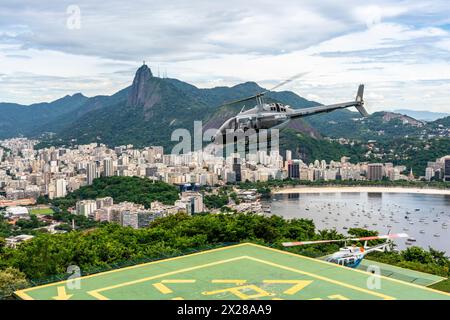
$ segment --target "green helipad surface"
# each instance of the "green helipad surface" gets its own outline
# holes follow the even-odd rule
[[[381,275],[408,282],[414,283],[419,285],[428,286],[446,279],[446,278],[435,275],[417,271],[411,270],[390,265],[366,259],[361,262],[361,263],[358,269],[365,271],[367,270],[369,266],[376,266],[380,268]]]
[[[69,299],[129,299],[133,300],[144,299],[353,299],[450,299],[450,294],[438,291],[419,285],[371,274],[315,259],[304,257],[286,252],[249,243],[241,244],[115,270],[80,278],[80,289],[73,289],[65,281],[27,289],[15,292],[17,296],[23,299],[54,299],[58,300]],[[379,281],[379,287],[375,286]]]

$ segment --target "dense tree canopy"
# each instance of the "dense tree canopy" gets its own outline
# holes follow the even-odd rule
[[[131,177],[113,176],[111,177],[105,177],[94,179],[93,184],[88,186],[84,186],[62,198],[55,199],[51,202],[58,207],[66,208],[75,205],[75,201],[82,199],[93,199],[101,197],[111,196],[117,202],[128,201],[144,205],[146,207],[150,207],[151,202],[155,201],[159,201],[166,204],[173,204],[178,198],[178,191],[177,187],[160,181],[153,181],[149,179],[137,177]]]
[[[28,282],[27,282],[24,274],[18,270],[10,267],[3,270],[0,270],[0,297],[4,296],[5,297],[12,295],[13,292],[19,288],[27,287]]]

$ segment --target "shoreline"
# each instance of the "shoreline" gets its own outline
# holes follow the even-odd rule
[[[315,193],[344,193],[342,192],[351,193],[399,193],[423,194],[436,195],[450,195],[450,189],[417,188],[399,187],[389,187],[367,186],[350,186],[328,187],[329,186],[321,187],[310,187],[306,186],[304,187],[291,187],[274,190],[272,194],[279,194],[298,193],[302,194]]]

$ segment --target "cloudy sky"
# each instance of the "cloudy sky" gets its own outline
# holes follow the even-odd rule
[[[74,0],[70,1],[0,0],[0,101],[23,103],[50,101],[79,91],[88,96],[113,93],[131,83],[135,70],[145,60],[155,74],[166,72],[169,77],[180,79],[201,87],[236,84],[245,81],[255,81],[267,88],[298,73],[303,73],[302,77],[284,88],[307,98],[324,103],[332,103],[354,98],[358,83],[366,83],[366,97],[370,111],[404,108],[445,112],[450,112],[450,0],[424,1],[352,1],[282,0],[277,2],[269,1],[214,0],[118,1],[114,0],[104,1]]]

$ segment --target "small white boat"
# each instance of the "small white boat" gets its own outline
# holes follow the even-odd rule
[[[406,240],[409,242],[414,242],[417,240],[415,238],[411,237],[410,237]]]

